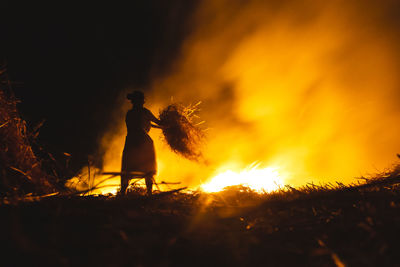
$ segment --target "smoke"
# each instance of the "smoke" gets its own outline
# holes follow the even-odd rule
[[[400,59],[397,46],[400,22],[397,15],[400,7],[395,1],[376,2],[372,1],[249,1],[207,0],[202,2],[192,17],[193,30],[184,42],[180,58],[176,60],[166,76],[154,77],[147,99],[148,107],[155,113],[171,102],[170,98],[183,103],[193,103],[202,100],[201,118],[205,120],[209,129],[204,163],[194,163],[178,157],[168,150],[155,128],[151,134],[155,142],[159,167],[159,180],[182,181],[185,185],[196,186],[222,170],[243,168],[256,161],[266,166],[276,166],[289,175],[285,182],[294,185],[300,185],[310,181],[319,182],[341,181],[346,183],[354,181],[354,177],[378,171],[391,165],[400,149],[400,96],[398,70]],[[105,160],[105,168],[118,168],[124,140],[124,126],[121,119],[120,133],[104,141],[108,149]]]

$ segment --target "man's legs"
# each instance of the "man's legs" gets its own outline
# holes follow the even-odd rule
[[[128,176],[124,175],[121,175],[121,182],[120,193],[123,197],[126,193],[126,191],[128,186],[129,180]]]
[[[154,177],[153,179],[154,174],[148,174],[148,176],[147,174],[145,178],[147,193],[148,196],[152,195],[152,191],[153,181]]]

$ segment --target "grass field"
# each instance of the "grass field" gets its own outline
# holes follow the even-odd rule
[[[391,266],[400,265],[398,254],[400,226],[400,172],[397,168],[390,173],[385,174],[362,185],[346,187],[340,184],[321,186],[310,185],[301,189],[289,189],[276,193],[260,195],[242,187],[233,187],[217,194],[187,193],[162,194],[147,197],[136,191],[123,198],[108,196],[53,196],[34,201],[8,199],[0,205],[0,235],[6,245],[2,252],[2,266],[19,266],[28,264],[34,266],[265,266]]]

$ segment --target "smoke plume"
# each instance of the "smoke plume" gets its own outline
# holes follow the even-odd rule
[[[194,24],[191,33],[184,42],[180,56],[172,65],[167,75],[154,77],[150,92],[147,96],[148,107],[155,113],[173,100],[186,104],[202,101],[200,116],[206,121],[208,142],[204,152],[206,161],[199,164],[180,158],[168,150],[160,137],[160,132],[154,128],[151,133],[156,145],[159,168],[158,180],[180,181],[189,186],[197,186],[222,170],[243,168],[256,161],[265,166],[275,166],[288,175],[285,182],[294,185],[299,185],[309,182],[353,182],[355,177],[378,171],[391,165],[400,149],[400,93],[398,71],[400,59],[398,46],[400,5],[394,1],[313,1],[309,0],[293,1],[218,1],[206,0],[201,3],[188,23]],[[105,168],[119,168],[125,133],[124,126],[121,119],[120,133],[103,139],[108,151],[105,158]]]

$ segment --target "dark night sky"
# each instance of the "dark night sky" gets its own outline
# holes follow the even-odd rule
[[[111,115],[120,92],[127,87],[140,87],[145,89],[152,76],[166,74],[170,65],[179,53],[183,39],[190,29],[190,16],[195,7],[195,1],[176,0],[172,1],[154,1],[133,1],[129,6],[107,5],[89,5],[53,2],[47,3],[9,1],[2,4],[1,39],[0,51],[1,59],[7,61],[9,74],[13,81],[23,82],[23,85],[14,87],[15,94],[22,101],[19,105],[21,114],[31,127],[45,118],[45,123],[41,130],[39,141],[51,152],[57,155],[66,152],[73,154],[76,169],[84,162],[88,155],[96,151],[97,142],[104,130],[112,125]]]

